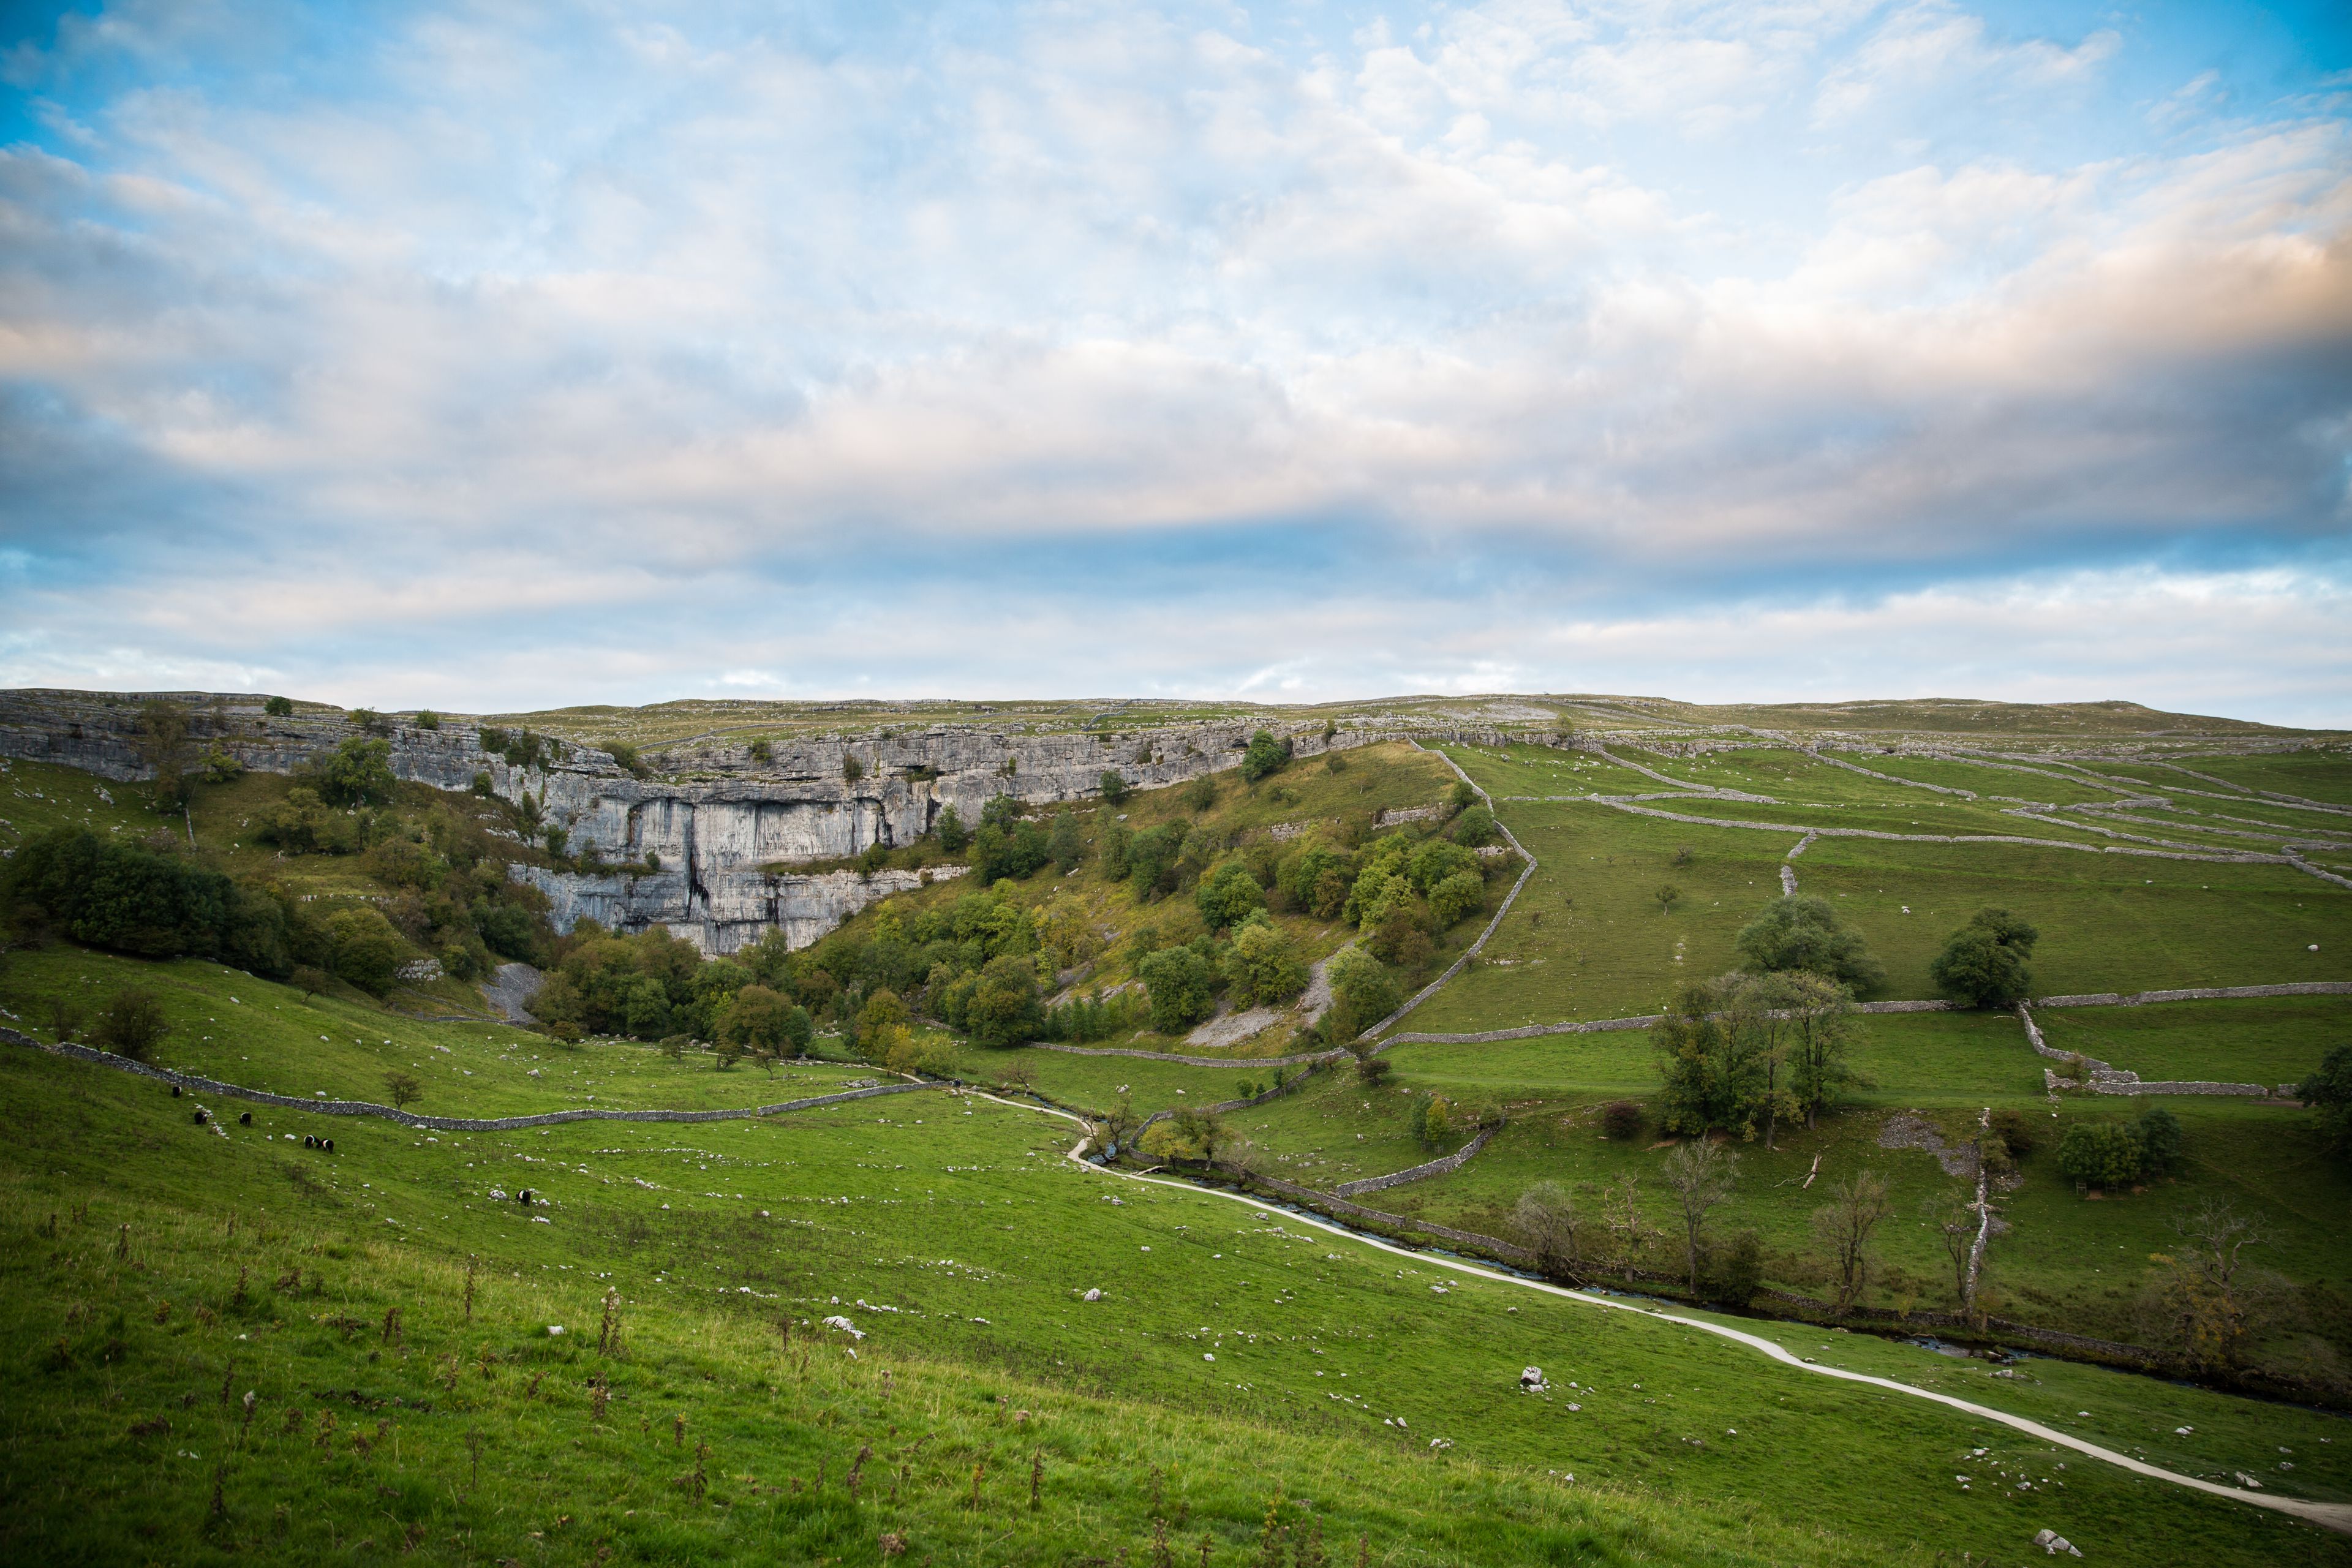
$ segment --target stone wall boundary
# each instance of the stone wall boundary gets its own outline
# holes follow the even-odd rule
[[[587,1121],[659,1122],[695,1122],[752,1119],[878,1097],[945,1087],[929,1082],[889,1084],[753,1108],[688,1110],[578,1109],[504,1118],[459,1118],[425,1115],[362,1101],[299,1099],[153,1066],[73,1043],[48,1045],[12,1029],[0,1028],[0,1041],[142,1076],[181,1088],[278,1108],[343,1117],[373,1116],[415,1130],[461,1131],[509,1131]]]
[[[1481,1130],[1468,1145],[1450,1155],[1385,1175],[1340,1184],[1330,1190],[1339,1196],[1349,1197],[1454,1172],[1483,1150],[1500,1127],[1489,1127]]]

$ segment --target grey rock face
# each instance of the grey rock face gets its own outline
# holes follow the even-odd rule
[[[916,884],[912,873],[796,875],[782,868],[914,842],[951,805],[968,825],[1000,794],[1031,806],[1097,796],[1103,772],[1117,771],[1132,788],[1157,787],[1235,766],[1256,723],[1231,721],[1098,733],[1034,734],[961,726],[771,742],[771,755],[755,760],[748,743],[712,737],[661,748],[655,758],[667,776],[637,779],[599,750],[561,742],[542,763],[522,768],[480,748],[478,723],[448,717],[436,731],[393,722],[390,763],[397,777],[461,793],[485,773],[495,795],[515,805],[529,795],[548,823],[566,830],[568,850],[586,859],[658,865],[656,871],[566,871],[516,866],[512,873],[550,894],[559,931],[586,915],[625,932],[663,923],[711,953],[733,952],[773,926],[803,946],[873,900]],[[17,689],[0,692],[0,754],[58,763],[125,782],[149,774],[138,751],[140,705],[150,697],[170,697],[189,710],[194,751],[220,747],[253,771],[290,773],[360,731],[336,713],[266,717],[257,698],[194,692],[104,694]],[[1328,742],[1316,726],[1289,734],[1302,757],[1381,739],[1384,732],[1343,729]]]

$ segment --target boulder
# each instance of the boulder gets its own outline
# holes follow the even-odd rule
[[[2083,1553],[2064,1538],[2045,1528],[2037,1531],[2031,1543],[2041,1548],[2049,1555],[2067,1554],[2079,1558]]]

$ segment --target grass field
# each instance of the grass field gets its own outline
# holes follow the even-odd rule
[[[2352,1042],[2352,998],[2326,996],[2158,1004],[2137,1007],[2043,1008],[2034,1016],[2047,1043],[2059,1049],[2079,1052],[2151,1079],[2248,1081],[2274,1085],[2294,1083],[2317,1068],[2329,1048]]]

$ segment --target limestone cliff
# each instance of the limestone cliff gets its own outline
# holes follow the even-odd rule
[[[1234,720],[1124,731],[1034,733],[961,725],[773,742],[757,758],[747,742],[715,738],[678,743],[647,754],[656,776],[635,777],[602,750],[558,742],[541,760],[522,767],[482,748],[478,722],[448,717],[432,731],[394,718],[384,731],[395,775],[451,792],[467,790],[485,774],[494,794],[519,805],[529,795],[548,823],[564,828],[572,855],[659,868],[638,875],[516,867],[516,873],[550,892],[559,931],[584,914],[625,931],[664,923],[714,952],[730,952],[775,925],[802,946],[882,892],[855,878],[773,874],[771,869],[853,857],[874,845],[898,846],[921,837],[950,805],[968,824],[999,794],[1035,805],[1097,796],[1106,770],[1146,789],[1236,766],[1255,722]],[[336,713],[268,717],[256,697],[191,692],[122,694],[10,689],[0,693],[0,754],[59,763],[122,781],[148,775],[136,742],[141,702],[168,696],[188,710],[194,752],[219,746],[251,770],[289,773],[361,731]],[[1328,740],[1318,726],[1289,734],[1298,754],[1381,739],[1370,730],[1343,729]]]

